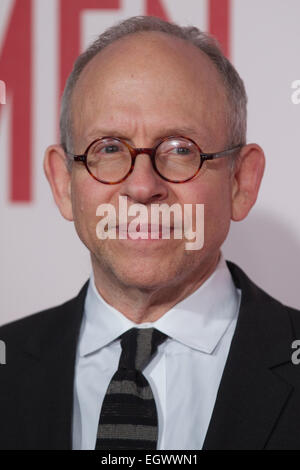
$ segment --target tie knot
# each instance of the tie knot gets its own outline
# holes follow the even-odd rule
[[[122,351],[119,363],[119,368],[143,370],[150,361],[156,352],[158,346],[169,337],[167,335],[154,328],[132,328],[120,336]]]

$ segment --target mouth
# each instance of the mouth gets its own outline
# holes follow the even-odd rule
[[[171,239],[174,231],[174,226],[169,226],[171,227],[161,225],[153,224],[139,224],[135,225],[129,224],[130,225],[124,224],[126,225],[117,225],[116,228],[118,238],[123,239],[127,239],[137,241],[141,241],[146,240],[150,241],[165,240]]]

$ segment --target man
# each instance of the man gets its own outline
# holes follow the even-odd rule
[[[291,361],[293,339],[300,338],[300,313],[275,300],[251,282],[242,270],[224,259],[220,249],[228,233],[230,222],[244,219],[256,200],[264,169],[264,153],[257,144],[246,144],[246,96],[242,80],[211,38],[195,28],[182,28],[151,17],[135,17],[127,20],[105,32],[77,61],[67,83],[62,102],[61,121],[61,145],[52,145],[46,149],[44,168],[57,205],[64,218],[74,222],[78,235],[91,253],[92,276],[75,298],[64,304],[1,327],[0,336],[7,346],[7,364],[1,368],[0,414],[0,447],[5,449],[121,449],[291,449],[300,448],[300,373]],[[118,218],[111,229],[118,237],[100,237],[98,207],[105,204],[118,210],[124,198],[131,209],[136,204],[150,214],[154,204],[171,206],[176,203],[184,211],[189,204],[204,208],[204,244],[199,249],[187,250],[185,237],[162,238],[162,222],[154,229],[157,239],[149,238],[150,224],[138,224],[139,239],[131,237],[129,220],[123,225]],[[175,215],[170,231],[174,236],[177,220]]]

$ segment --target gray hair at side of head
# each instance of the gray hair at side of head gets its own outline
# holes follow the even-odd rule
[[[170,23],[156,17],[148,16],[136,16],[127,19],[109,28],[96,39],[77,59],[74,64],[73,69],[67,80],[65,88],[62,97],[60,119],[60,128],[61,144],[65,152],[69,151],[74,151],[73,146],[73,131],[72,126],[71,103],[72,93],[79,77],[82,71],[89,61],[106,47],[112,43],[128,35],[143,32],[162,32],[183,39],[197,47],[210,58],[219,72],[227,94],[228,108],[226,116],[226,123],[228,131],[228,147],[246,143],[247,111],[247,97],[243,81],[229,60],[224,56],[216,39],[193,26],[180,26],[176,24]],[[67,159],[67,166],[70,171],[72,164],[72,159]]]

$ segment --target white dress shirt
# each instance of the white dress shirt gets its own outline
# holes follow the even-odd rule
[[[151,386],[157,407],[159,427],[157,449],[176,450],[194,450],[202,448],[213,410],[218,389],[236,324],[240,303],[241,291],[235,287],[222,253],[216,270],[197,290],[174,306],[156,321],[136,324],[105,302],[95,287],[93,273],[91,275],[86,297],[76,359],[74,389],[73,436],[73,449],[94,449],[101,406],[109,383],[118,367],[121,350],[119,336],[132,327],[145,328],[154,327],[170,337],[158,347],[157,353],[144,370],[144,374]]]

